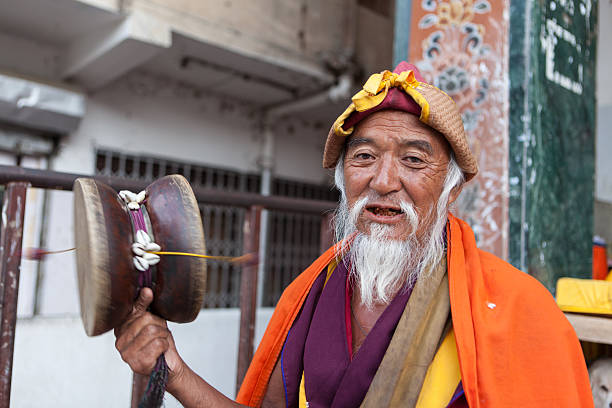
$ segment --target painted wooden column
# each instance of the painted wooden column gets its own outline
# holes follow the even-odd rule
[[[421,0],[412,2],[409,59],[418,66],[422,75],[452,97],[461,111],[470,146],[479,161],[479,173],[464,189],[454,209],[454,213],[468,222],[475,232],[479,247],[507,259],[509,242],[508,229],[508,46],[509,27],[508,7],[506,2],[489,0]]]
[[[396,20],[394,46],[394,61],[408,56],[408,61],[417,65],[423,76],[451,96],[461,111],[471,148],[478,158],[480,171],[476,178],[465,187],[453,211],[472,226],[480,248],[493,253],[538,278],[553,292],[559,276],[590,277],[591,258],[594,160],[596,0],[550,0],[545,2],[532,0],[396,0]],[[409,52],[401,53],[407,43]]]

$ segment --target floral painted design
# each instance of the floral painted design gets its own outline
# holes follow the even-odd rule
[[[471,147],[479,162],[479,174],[465,187],[454,209],[456,214],[470,223],[476,234],[480,247],[504,258],[508,255],[508,80],[507,56],[508,36],[507,5],[495,2],[495,9],[488,0],[422,0],[413,2],[410,58],[418,67],[424,77],[452,97],[462,113],[464,124]]]
[[[424,11],[432,11],[435,13],[426,14],[419,22],[419,28],[426,29],[434,25],[438,28],[445,28],[451,26],[460,26],[464,24],[469,23],[473,20],[475,14],[485,14],[491,11],[491,6],[488,0],[478,0],[475,2],[472,0],[452,0],[447,2],[434,0],[422,0],[422,7]]]

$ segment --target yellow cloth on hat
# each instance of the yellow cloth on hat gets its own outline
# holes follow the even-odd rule
[[[390,88],[396,87],[402,89],[406,94],[410,95],[421,108],[420,120],[426,124],[429,116],[429,104],[417,89],[420,84],[412,70],[402,72],[399,74],[386,70],[381,73],[372,74],[359,92],[352,97],[352,102],[349,106],[336,120],[333,126],[335,133],[345,137],[349,135],[353,132],[353,127],[344,131],[343,126],[346,119],[355,111],[362,112],[373,108],[381,104],[384,100],[388,93]]]

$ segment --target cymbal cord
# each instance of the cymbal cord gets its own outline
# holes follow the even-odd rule
[[[240,263],[249,262],[256,258],[254,254],[250,253],[235,257],[227,256],[218,256],[198,254],[185,252],[165,251],[145,251],[152,254],[163,255],[188,256],[233,263]],[[31,260],[41,260],[48,255],[59,254],[73,251],[77,248],[71,248],[60,250],[55,250],[51,251],[40,248],[27,248],[24,252],[24,258]]]
[[[237,263],[247,262],[253,259],[254,255],[252,254],[246,254],[238,257],[222,256],[205,255],[192,253],[183,252],[165,251],[150,251],[149,253],[160,255],[167,255],[188,256],[208,259],[228,262]]]

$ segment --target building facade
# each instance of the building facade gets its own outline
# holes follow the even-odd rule
[[[184,174],[195,186],[322,200],[336,200],[329,173],[320,167],[326,132],[365,72],[382,70],[391,64],[392,31],[390,2],[336,0],[332,1],[265,0],[254,2],[216,1],[33,0],[1,2],[0,25],[0,163],[88,175],[101,174],[149,180],[173,173]],[[54,254],[42,262],[22,261],[11,399],[14,406],[116,406],[130,401],[131,373],[115,351],[112,332],[90,340],[81,328],[74,256]],[[239,268],[211,261],[208,270],[208,290],[203,311],[195,323],[174,327],[178,347],[195,369],[227,395],[234,395],[239,313],[238,306]],[[319,253],[321,217],[292,213],[268,212],[265,257],[260,266],[260,278],[258,334],[264,326],[281,291]],[[24,247],[67,248],[74,247],[71,192],[29,189]],[[209,253],[219,255],[241,255],[243,209],[237,207],[201,206]]]

